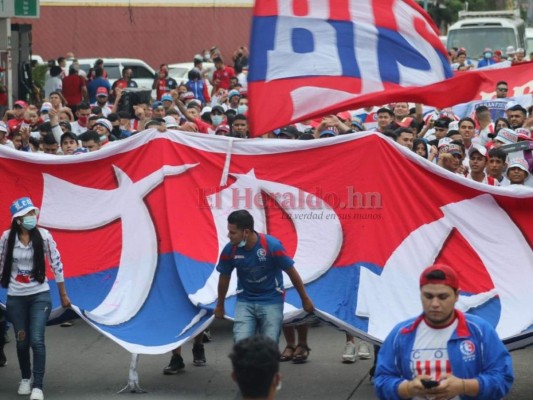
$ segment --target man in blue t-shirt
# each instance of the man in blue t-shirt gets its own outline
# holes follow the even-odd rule
[[[252,216],[247,210],[238,210],[231,213],[228,217],[228,237],[231,241],[223,248],[217,268],[220,273],[218,287],[218,299],[215,311],[215,317],[223,319],[225,314],[224,303],[233,269],[237,270],[238,282],[233,333],[235,342],[257,334],[269,337],[278,343],[283,319],[284,292],[282,271],[286,272],[298,293],[301,299],[304,310],[309,313],[313,312],[314,308],[312,301],[308,296],[302,281],[294,266],[294,262],[287,254],[280,241],[269,235],[260,234],[254,231],[254,221]]]

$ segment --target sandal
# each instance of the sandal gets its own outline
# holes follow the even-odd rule
[[[308,360],[309,353],[311,350],[307,345],[303,344],[298,344],[294,352],[292,359],[293,363],[297,364],[306,362],[307,358]]]
[[[291,345],[287,345],[280,356],[279,359],[280,362],[284,362],[289,361],[293,359],[293,355],[295,351],[296,348],[295,347]]]

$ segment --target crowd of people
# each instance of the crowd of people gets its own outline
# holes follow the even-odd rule
[[[44,88],[45,98],[41,104],[29,104],[23,99],[15,101],[12,109],[6,111],[0,124],[0,143],[18,151],[56,155],[74,155],[95,151],[151,129],[160,131],[193,132],[249,139],[247,83],[248,50],[242,46],[233,54],[233,67],[227,65],[219,49],[215,47],[194,57],[194,66],[185,82],[178,82],[170,76],[168,64],[161,64],[153,82],[155,98],[149,100],[132,97],[127,89],[138,87],[131,68],[124,68],[121,79],[109,83],[103,60],[98,60],[90,71],[82,71],[74,59],[66,71],[66,57],[61,57],[52,65]],[[532,141],[533,109],[507,97],[509,86],[502,80],[495,87],[495,98],[508,100],[505,107],[497,116],[486,106],[478,106],[472,115],[460,118],[450,109],[427,109],[423,105],[400,102],[363,108],[303,121],[265,133],[262,138],[292,140],[318,140],[371,130],[382,134],[422,158],[464,179],[494,186],[508,186],[514,189],[532,185],[533,156],[530,149],[511,146]],[[272,286],[283,270],[289,275],[302,300],[303,308],[311,313],[314,307],[289,258],[276,239],[257,234],[247,215],[233,215],[228,221],[230,243],[223,252],[217,269],[220,273],[219,300],[215,312],[216,317],[224,317],[224,299],[233,268],[237,269],[243,294],[237,304],[234,335],[236,343],[260,333],[277,344],[282,331],[288,344],[279,356],[279,361],[305,362],[309,356],[306,324],[282,327],[281,286]],[[483,380],[474,384],[477,371],[462,371],[462,381],[456,380],[451,389],[428,387],[421,381],[436,379],[432,372],[416,379],[409,371],[394,371],[399,377],[379,378],[380,374],[390,375],[392,366],[377,363],[378,390],[383,392],[382,398],[430,395],[464,395],[475,396],[488,390]],[[28,237],[38,231],[42,241],[32,241],[34,247],[45,241],[50,247],[53,242],[47,231],[37,230],[26,221],[36,210],[29,199],[19,200],[28,206],[25,215],[12,210],[12,227],[0,240],[0,248],[8,248],[10,252],[28,252]],[[31,343],[34,353],[33,376],[29,370],[29,345],[25,341],[18,352],[23,379],[18,394],[31,394],[33,399],[42,399],[42,378],[45,363],[35,344]],[[258,298],[254,284],[247,288],[247,277],[240,272],[243,263],[261,263],[269,260],[275,268]],[[368,344],[362,341],[357,349],[354,337],[347,335],[341,361],[351,363],[358,358],[372,358]],[[460,70],[475,68],[464,48],[450,51],[451,69]],[[10,286],[10,258],[0,258],[0,271],[5,270],[1,281],[14,297],[20,281]],[[442,284],[456,291],[455,278],[446,269],[426,279],[433,284]],[[196,365],[206,364],[203,342],[205,335],[200,335],[194,340],[193,357]],[[174,350],[170,364],[164,370],[164,374],[174,374],[185,367],[179,348]],[[501,53],[487,49],[477,67],[489,66],[505,59]],[[524,49],[508,49],[506,55],[512,63],[525,62]],[[266,251],[265,260],[247,259],[258,245]],[[395,345],[386,341],[384,361],[394,360]],[[273,368],[269,391],[279,383],[277,367]],[[448,330],[447,343],[458,323],[468,324],[455,312],[454,329]],[[62,281],[60,262],[53,265],[57,283]],[[213,61],[215,68],[211,75],[203,66],[206,61]],[[10,316],[17,332],[25,324]],[[63,286],[62,303],[68,307],[69,301]],[[237,363],[237,355],[243,349],[235,348],[232,360]],[[506,369],[506,383],[500,393],[508,389],[509,373]],[[25,270],[30,277],[34,272],[30,262]],[[410,363],[401,354],[398,363]],[[242,256],[243,262],[235,263],[235,255]],[[40,286],[38,293],[47,292],[47,286]],[[0,351],[0,365],[6,360]],[[46,280],[41,279],[37,284],[45,285]],[[424,329],[431,330],[430,320]],[[35,294],[24,291],[23,296]],[[251,323],[255,318],[260,324]]]

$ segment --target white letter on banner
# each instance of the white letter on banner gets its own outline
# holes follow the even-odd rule
[[[415,17],[424,22],[428,32],[432,32],[432,29],[426,21],[410,6],[402,2],[395,2],[394,9],[394,15],[403,17],[400,21],[397,17],[397,24],[399,32],[409,44],[421,54],[428,62],[430,66],[430,70],[424,71],[417,69],[408,67],[398,64],[400,79],[399,85],[403,86],[415,86],[431,84],[445,79],[445,73],[442,61],[439,57],[437,52],[429,42],[414,29],[415,23]]]
[[[354,25],[355,45],[356,61],[360,69],[361,77],[361,94],[370,93],[384,90],[383,83],[380,75],[378,55],[378,31],[375,25],[375,22],[372,5],[372,0],[352,0],[350,3],[350,14]]]
[[[336,31],[327,21],[329,17],[329,0],[308,0],[309,14],[304,17],[294,16],[292,8],[292,1],[279,1],[279,15],[277,23],[273,50],[268,51],[268,65],[266,77],[266,81],[293,77],[308,76],[342,76],[342,68],[338,53]],[[296,29],[304,30],[308,32],[313,43],[308,44],[314,50],[306,53],[296,53],[292,45],[292,38]]]

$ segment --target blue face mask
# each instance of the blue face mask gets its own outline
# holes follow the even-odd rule
[[[237,109],[239,115],[240,114],[245,114],[247,112],[248,108],[248,106],[243,104],[244,105],[239,105]]]
[[[31,230],[35,228],[37,224],[37,217],[35,216],[24,216],[22,220],[22,226],[27,230]]]
[[[221,124],[223,119],[224,118],[220,115],[212,115],[211,118],[211,120],[213,124],[215,127]]]

